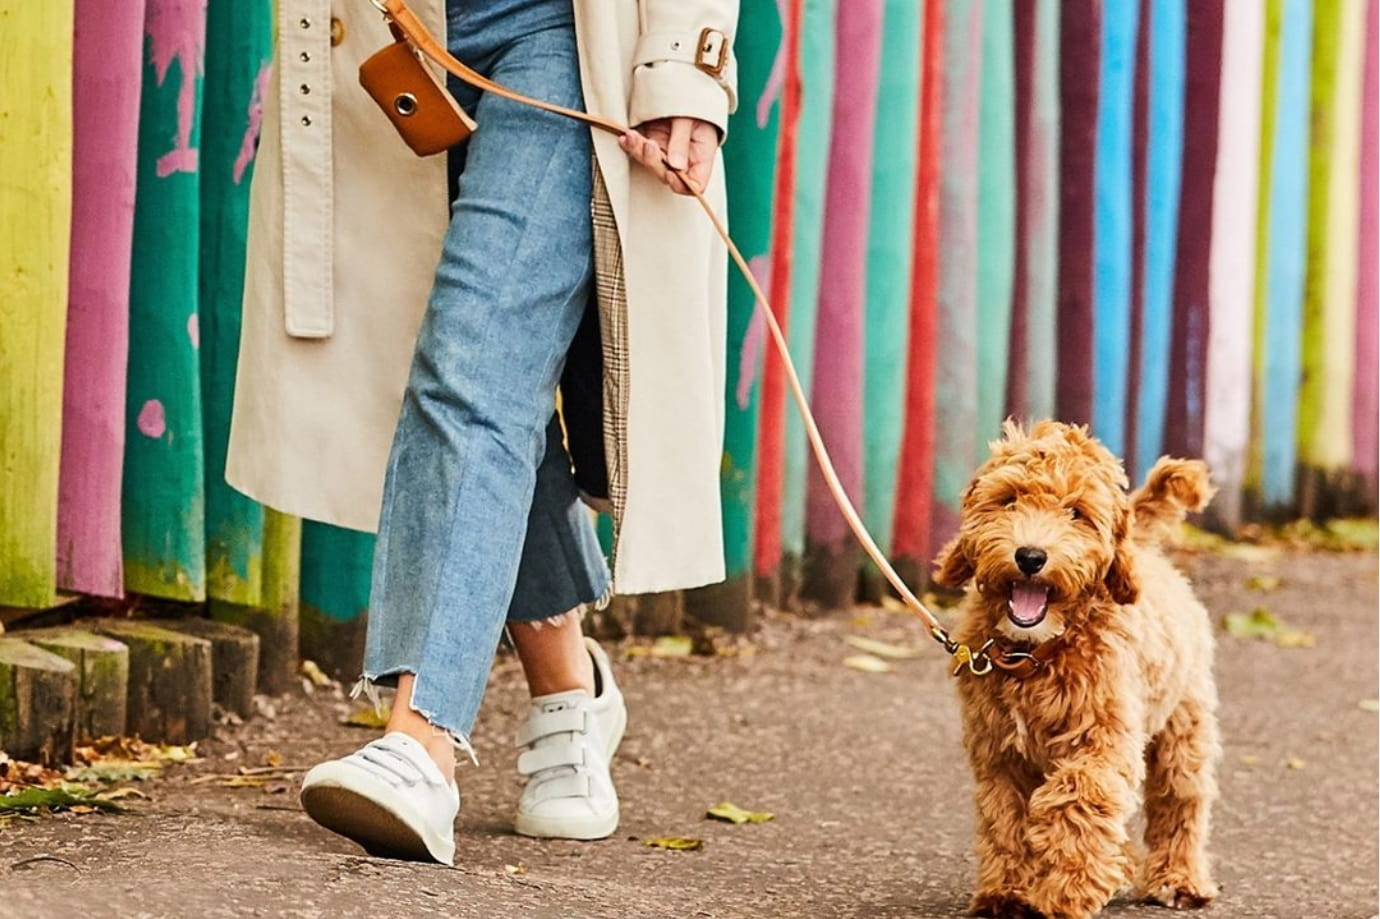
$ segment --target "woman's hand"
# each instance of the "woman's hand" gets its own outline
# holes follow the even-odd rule
[[[620,147],[635,160],[643,165],[676,193],[687,195],[692,192],[672,169],[684,170],[695,184],[702,189],[708,184],[719,143],[718,129],[708,122],[688,117],[675,117],[647,121],[620,137]]]

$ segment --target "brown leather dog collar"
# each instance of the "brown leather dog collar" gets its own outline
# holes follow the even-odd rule
[[[1047,665],[1064,647],[1062,635],[1048,640],[1028,649],[1014,644],[1002,638],[994,638],[985,650],[994,668],[1005,675],[1018,679],[1026,679],[1043,670]]]

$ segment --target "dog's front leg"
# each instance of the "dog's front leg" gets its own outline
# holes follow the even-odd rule
[[[974,758],[973,764],[976,778],[978,885],[971,906],[971,915],[993,919],[1014,919],[1034,915],[1027,905],[1033,867],[1031,854],[1025,839],[1025,821],[1029,796],[1039,779],[1025,763],[1004,757],[995,760]]]
[[[1086,919],[1101,910],[1116,892],[1130,882],[1134,868],[1126,826],[1135,809],[1136,795],[1144,770],[1138,740],[1128,732],[1125,736],[1088,738],[1067,756],[1056,760],[1056,765],[1030,799],[1025,839],[1037,860],[1036,879],[1028,902],[1048,919]]]

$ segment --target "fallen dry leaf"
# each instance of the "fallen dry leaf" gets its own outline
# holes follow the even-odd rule
[[[689,851],[701,850],[704,846],[704,841],[700,839],[674,836],[645,840],[643,845],[670,850]]]
[[[1358,708],[1370,712],[1380,712],[1380,699],[1363,699],[1358,702]]]
[[[1314,647],[1315,637],[1309,633],[1300,630],[1289,628],[1263,606],[1255,609],[1250,613],[1229,613],[1223,617],[1222,626],[1231,636],[1242,639],[1257,639],[1271,641],[1281,648],[1305,648]]]
[[[732,823],[738,825],[746,823],[763,823],[773,819],[774,815],[769,812],[758,812],[746,810],[728,802],[723,802],[707,810],[706,817]]]
[[[900,613],[904,613],[910,610],[903,601],[889,594],[884,594],[880,599],[880,606],[885,610],[889,612]]]
[[[1277,576],[1265,574],[1257,574],[1252,576],[1247,580],[1246,585],[1247,589],[1263,592],[1272,592],[1278,589],[1281,585],[1281,579]]]
[[[137,797],[146,800],[151,800],[150,796],[139,790],[129,786],[125,786],[96,794],[97,799],[106,801],[122,799],[128,797]]]
[[[84,782],[96,781],[108,783],[145,780],[160,775],[163,763],[157,760],[143,761],[111,760],[102,760],[90,765],[70,767],[66,773],[66,778],[73,781]]]
[[[264,756],[264,765],[268,767],[277,768],[282,766],[284,761],[282,754],[275,750],[268,750]]]
[[[1288,757],[1285,762],[1286,767],[1291,770],[1301,770],[1305,768],[1305,762],[1301,758],[1295,757]]]
[[[28,788],[0,796],[0,814],[38,815],[63,810],[87,813],[96,810],[120,812],[124,809],[113,802],[99,798],[89,789],[79,785],[64,785],[53,788]]]
[[[322,688],[329,686],[332,681],[320,668],[314,661],[307,659],[303,659],[299,668],[301,675],[309,679],[314,686]]]
[[[232,775],[218,777],[216,784],[220,786],[233,788],[242,787],[262,787],[268,784],[271,777],[264,775]]]
[[[869,673],[889,673],[895,669],[893,665],[878,657],[868,654],[859,654],[850,656],[844,659],[843,664],[850,668]]]
[[[369,705],[353,712],[340,721],[344,725],[374,729],[382,728],[386,726],[391,715],[391,707],[382,705],[376,707]]]
[[[680,635],[668,635],[659,637],[649,646],[638,646],[630,647],[627,652],[628,656],[648,656],[656,658],[688,657],[693,649],[693,641],[690,636]]]
[[[1250,766],[1258,765],[1261,761],[1259,756],[1247,754],[1240,757],[1240,760],[1243,765]]]
[[[877,640],[862,636],[850,635],[844,639],[848,644],[861,651],[884,658],[899,659],[911,659],[919,656],[921,652],[915,647],[894,644]]]
[[[517,876],[526,875],[528,868],[523,865],[504,864],[504,869],[505,873],[510,876]]]
[[[146,742],[137,737],[107,736],[75,748],[75,761],[80,764],[93,764],[108,760],[131,762],[164,762],[183,763],[197,760],[196,742],[186,745],[155,744]]]

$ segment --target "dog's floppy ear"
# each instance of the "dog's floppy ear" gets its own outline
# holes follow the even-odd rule
[[[975,572],[972,562],[967,553],[965,540],[961,534],[952,539],[941,551],[936,559],[934,580],[937,585],[953,589],[959,589],[974,576]]]
[[[1130,512],[1125,508],[1120,508],[1118,514],[1114,532],[1115,544],[1114,555],[1105,577],[1105,582],[1112,599],[1119,604],[1133,604],[1139,599],[1140,584],[1129,542]]]

